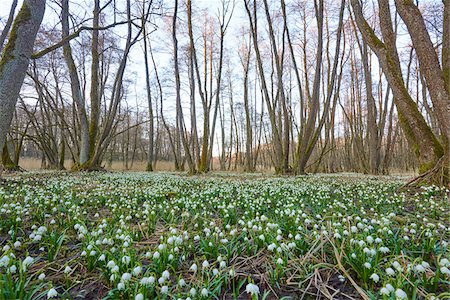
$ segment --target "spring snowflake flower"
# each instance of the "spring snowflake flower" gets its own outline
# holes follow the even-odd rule
[[[393,269],[389,267],[390,268],[388,268],[385,270],[387,275],[392,276],[396,275],[395,274],[395,273],[394,269]]]
[[[384,246],[382,247],[380,247],[379,250],[381,253],[385,254],[390,252],[389,248]]]
[[[132,273],[134,274],[132,275],[138,276],[142,271],[142,267],[138,266],[134,268]]]
[[[121,280],[125,282],[131,279],[132,275],[133,274],[127,273],[123,273],[121,277],[123,279]]]
[[[178,284],[180,287],[184,287],[186,284],[185,280],[183,278],[179,280]]]
[[[446,267],[450,266],[450,261],[446,258],[444,258],[440,260],[439,263],[440,266]]]
[[[267,247],[269,251],[274,251],[274,250],[276,247],[277,246],[273,243],[271,244]]]
[[[161,289],[161,293],[163,294],[167,294],[168,292],[168,286],[162,286]]]
[[[259,288],[257,285],[250,283],[248,284],[247,284],[246,288],[246,292],[249,294],[254,295],[258,295],[260,293]]]
[[[421,264],[414,266],[414,268],[418,273],[422,273],[425,272],[425,269],[423,265]]]
[[[206,259],[204,262],[203,260],[202,267],[204,269],[209,267],[209,263]]]
[[[155,253],[154,251],[153,258],[155,259],[159,259],[160,258],[160,254],[157,250]]]
[[[106,257],[103,253],[98,259],[100,261],[105,261]]]
[[[440,269],[441,273],[446,275],[450,275],[450,270],[446,267],[441,267]]]
[[[191,288],[189,292],[192,297],[196,297],[195,296],[197,292],[195,288]]]
[[[190,270],[194,271],[195,272],[196,272],[198,268],[196,264],[195,263],[191,265]]]
[[[17,249],[21,247],[21,242],[20,241],[16,241],[13,245],[15,249]]]
[[[9,271],[11,274],[15,274],[17,270],[17,269],[16,265],[12,265],[9,269]],[[44,276],[45,278],[45,273]]]
[[[135,296],[135,300],[143,300],[144,299],[144,295],[141,293],[140,293]]]
[[[372,267],[370,263],[369,262],[365,262],[367,263],[364,263],[364,267],[368,269],[371,269]]]
[[[394,292],[395,288],[390,284],[386,284],[386,287],[390,292]]]
[[[208,294],[209,293],[207,289],[205,288],[204,287],[201,291],[201,295],[204,297],[206,297]]]
[[[166,271],[163,271],[162,276],[163,277],[166,279],[169,279],[170,277],[170,272],[168,270],[164,270]]]
[[[27,267],[31,265],[34,261],[34,259],[32,257],[28,256],[23,260],[22,264],[22,268],[25,272],[27,269]]]
[[[51,288],[47,293],[47,298],[53,298],[58,296],[58,292],[53,288]]]
[[[389,289],[385,287],[382,287],[380,290],[380,294],[383,295],[389,295],[390,293]]]
[[[396,298],[401,299],[407,299],[407,294],[401,289],[397,289],[395,292]]]
[[[128,256],[123,256],[122,258],[122,262],[123,264],[128,265],[130,262],[131,258]]]
[[[277,260],[277,264],[282,265],[284,262],[282,258],[278,258]]]
[[[41,273],[38,277],[38,279],[42,281],[42,279],[43,281],[46,276],[45,273]]]
[[[375,273],[374,273],[370,276],[370,280],[371,278],[376,284],[380,279],[380,277]]]
[[[124,282],[119,282],[117,286],[118,291],[119,290],[123,290],[125,287],[125,286]]]

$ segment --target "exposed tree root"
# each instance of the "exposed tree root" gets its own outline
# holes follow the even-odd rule
[[[435,185],[450,188],[449,161],[448,156],[442,156],[431,169],[416,177],[412,179],[399,189],[402,190],[419,187],[423,185]]]

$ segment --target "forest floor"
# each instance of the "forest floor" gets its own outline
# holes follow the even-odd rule
[[[0,184],[0,299],[189,299],[426,299],[450,297],[450,208],[447,193],[435,187],[424,187],[409,193],[398,189],[405,183],[406,177],[381,177],[346,174],[288,177],[222,173],[191,177],[169,173],[109,172],[92,173],[28,172],[6,177],[6,181]]]

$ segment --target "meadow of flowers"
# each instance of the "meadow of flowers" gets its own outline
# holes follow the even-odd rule
[[[168,174],[122,173],[62,174],[56,173],[36,173],[10,178],[0,189],[0,299],[150,299],[318,299],[450,299],[450,212],[447,191],[429,187],[401,193],[402,179],[347,176],[316,176],[281,178],[235,175],[192,177]]]

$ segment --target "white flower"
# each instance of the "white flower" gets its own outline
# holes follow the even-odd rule
[[[419,264],[419,265],[414,266],[414,268],[418,273],[422,273],[425,272],[425,269],[423,265]]]
[[[184,279],[182,279],[184,278],[180,279],[178,283],[180,287],[186,286],[184,285],[186,284]]]
[[[390,293],[389,289],[388,289],[385,287],[384,287],[380,289],[380,294],[385,295],[389,295]]]
[[[277,264],[282,265],[284,262],[282,258],[278,258],[276,262]]]
[[[379,281],[380,277],[375,273],[374,273],[370,276],[370,280],[371,279],[376,283]]]
[[[129,273],[123,273],[121,277],[123,279],[121,280],[125,282],[131,279],[132,275]]]
[[[10,257],[8,256],[3,256],[0,260],[0,267],[4,267],[8,266],[10,261]]]
[[[135,300],[143,300],[144,299],[144,295],[141,293],[140,293],[135,296]]]
[[[203,260],[202,267],[204,269],[209,267],[209,263],[206,259],[204,262]]]
[[[450,270],[446,267],[441,267],[440,269],[441,273],[446,275],[450,275]]]
[[[246,285],[246,291],[248,294],[255,295],[259,294],[260,290],[259,292],[259,287],[257,285],[250,283]]]
[[[393,286],[390,284],[386,284],[386,288],[391,292],[393,292],[395,290]]]
[[[395,273],[394,269],[393,269],[389,267],[390,268],[388,268],[385,270],[387,275],[391,276],[395,275]]]
[[[190,295],[194,297],[195,296],[197,291],[196,290],[195,288],[191,288],[189,293],[192,294]]]
[[[269,251],[273,251],[276,247],[277,246],[273,243],[271,244],[267,247]]]
[[[15,274],[17,270],[17,269],[16,265],[12,265],[9,269],[9,271],[11,274]],[[44,276],[45,278],[45,273]]]
[[[162,276],[163,277],[167,279],[171,278],[170,277],[170,272],[168,270],[164,270],[166,271],[163,271]]]
[[[131,259],[130,258],[129,256],[123,256],[122,259],[122,263],[126,265],[127,265],[129,264]]]
[[[38,277],[38,279],[42,281],[42,279],[43,281],[46,276],[45,273],[41,273]]]
[[[195,272],[196,272],[198,268],[196,264],[195,263],[191,265],[190,270],[194,271]]]
[[[20,248],[21,244],[21,242],[20,241],[16,241],[13,246],[14,246],[15,250],[16,249]]]
[[[124,282],[119,282],[117,286],[118,291],[119,290],[123,290],[125,287],[125,286]]]
[[[153,258],[155,259],[159,259],[160,258],[160,254],[157,250],[155,253],[154,251]]]
[[[370,263],[369,262],[365,262],[367,263],[364,263],[364,267],[368,269],[371,269],[372,267]]]
[[[53,298],[57,296],[58,294],[58,292],[53,288],[51,288],[47,293],[47,298]]]
[[[134,268],[133,271],[133,275],[138,276],[142,271],[142,267],[138,266]]]
[[[162,286],[161,289],[161,293],[163,294],[167,294],[168,292],[168,286]]]
[[[381,252],[384,254],[388,253],[389,252],[390,252],[389,248],[382,246],[384,247],[380,247],[379,250]]]
[[[100,261],[105,261],[106,258],[104,254],[103,254],[97,259]]]
[[[444,258],[439,261],[439,265],[442,266],[446,267],[450,266],[450,261],[446,258]]]
[[[201,295],[205,297],[208,295],[208,290],[205,288],[204,287],[201,291]]]
[[[399,299],[407,299],[407,294],[401,289],[397,289],[395,292],[396,297]]]

